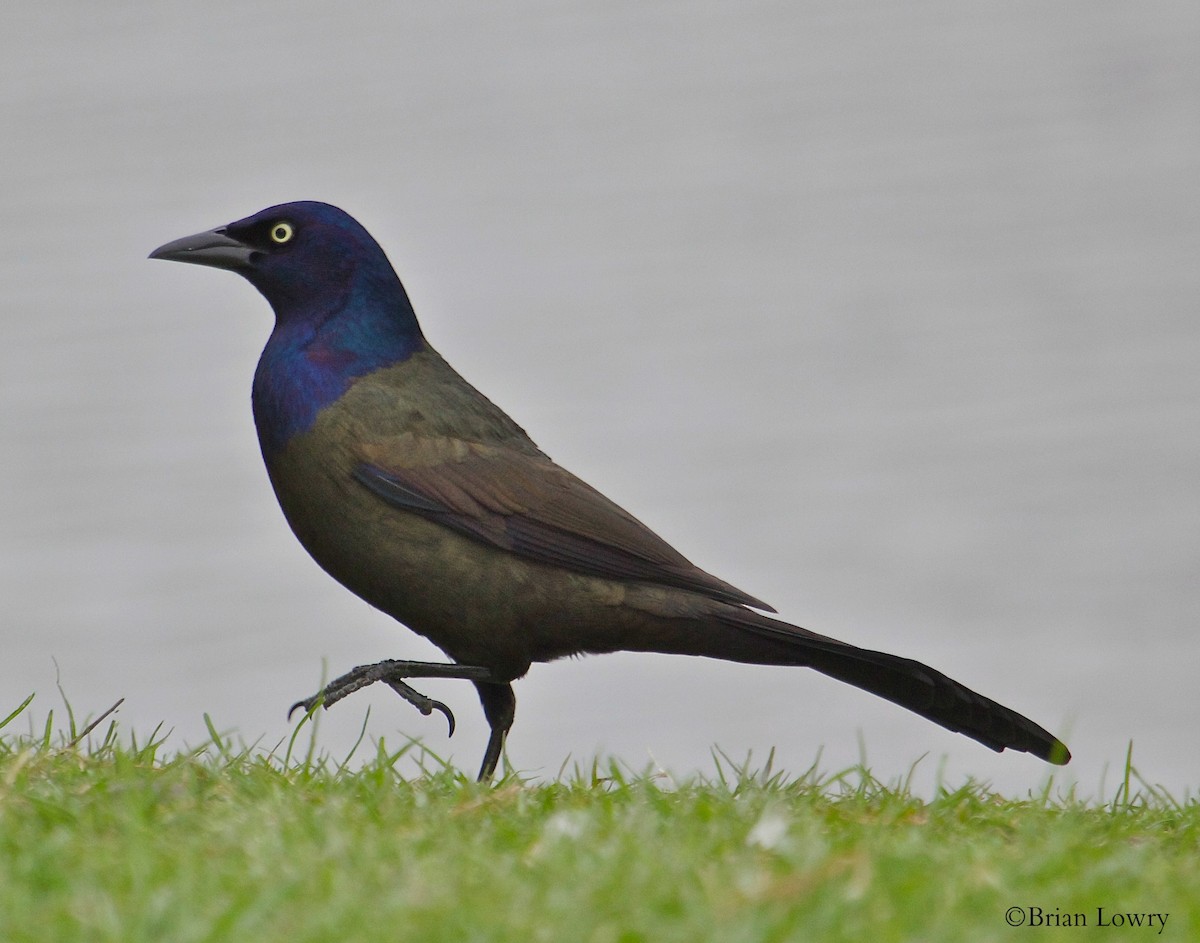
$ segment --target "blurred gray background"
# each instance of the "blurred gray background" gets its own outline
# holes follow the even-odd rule
[[[287,530],[262,470],[248,407],[249,377],[272,320],[266,303],[238,277],[144,259],[159,243],[296,198],[329,200],[356,215],[389,251],[434,345],[559,461],[630,509],[692,559],[814,630],[925,661],[1064,735],[1077,757],[1061,782],[1112,795],[1130,739],[1142,774],[1181,794],[1200,783],[1197,621],[1200,617],[1200,6],[1193,3],[598,2],[216,3],[8,5],[0,19],[0,384],[0,716],[34,690],[36,717],[59,705],[53,660],[76,711],[95,714],[123,695],[120,723],[145,735],[161,720],[179,747],[204,741],[203,711],[222,729],[271,745],[289,733],[283,710],[330,675],[381,657],[440,658],[435,649],[342,590],[312,564]],[[1040,787],[1048,767],[1026,756],[998,755],[861,692],[803,670],[744,667],[667,656],[617,655],[536,666],[522,683],[509,759],[535,776],[609,753],[634,766],[712,772],[711,747],[802,771],[818,757],[828,770],[865,758],[885,780],[917,766],[917,788],[974,775],[1014,794]],[[371,704],[370,734],[397,745],[410,734],[474,772],[487,728],[467,684],[423,683],[458,712],[456,738],[385,691],[359,694],[325,717],[321,741],[335,751],[351,744]]]

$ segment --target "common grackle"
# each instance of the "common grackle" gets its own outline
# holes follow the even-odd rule
[[[536,663],[571,655],[625,650],[698,655],[740,662],[809,667],[873,693],[998,751],[1014,748],[1060,765],[1070,760],[1066,746],[1036,723],[916,661],[847,644],[763,615],[772,607],[693,565],[634,517],[547,457],[515,422],[457,374],[425,340],[402,284],[381,248],[358,222],[333,205],[298,202],[272,207],[233,223],[160,246],[149,257],[217,267],[240,273],[267,298],[277,318],[252,380],[252,407],[264,461],[283,512],[297,537],[320,566],[355,594],[429,639],[453,660],[452,664],[393,661],[358,667],[292,708],[332,704],[361,687],[382,680],[425,714],[439,709],[455,727],[449,708],[406,685],[405,678],[462,677],[475,683],[491,730],[479,778],[493,774],[516,711],[512,683]]]

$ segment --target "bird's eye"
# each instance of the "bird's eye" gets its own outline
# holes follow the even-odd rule
[[[288,242],[293,238],[294,230],[291,224],[286,222],[278,222],[271,227],[270,234],[272,241],[278,244],[283,244]]]

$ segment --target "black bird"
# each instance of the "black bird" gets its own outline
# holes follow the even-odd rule
[[[356,595],[433,641],[454,663],[387,661],[354,669],[296,707],[330,706],[361,687],[382,680],[425,714],[440,709],[455,726],[450,709],[405,684],[410,677],[469,678],[477,688],[491,731],[479,778],[491,777],[516,712],[512,683],[536,663],[571,655],[625,650],[698,655],[740,662],[809,667],[873,693],[998,751],[1014,748],[1060,765],[1070,760],[1066,746],[1034,722],[916,661],[854,646],[769,617],[770,606],[695,566],[633,516],[548,458],[515,422],[457,374],[424,339],[406,292],[382,249],[355,219],[327,203],[297,202],[271,208],[214,230],[176,240],[155,250],[150,256],[237,271],[264,295],[277,319],[255,371],[251,401],[264,461],[283,512],[297,537],[320,566]]]

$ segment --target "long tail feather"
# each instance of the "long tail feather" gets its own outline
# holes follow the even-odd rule
[[[717,619],[727,628],[719,634],[726,643],[710,634],[709,643],[725,648],[715,656],[745,662],[806,666],[884,698],[953,731],[961,733],[998,752],[1007,749],[1030,753],[1058,766],[1070,761],[1070,752],[1064,743],[1028,718],[968,688],[940,672],[914,660],[856,647],[742,608],[728,608]]]

